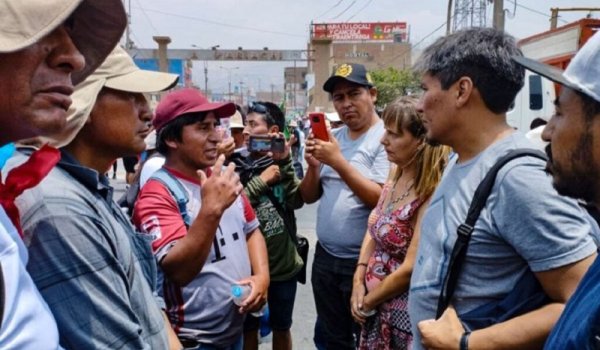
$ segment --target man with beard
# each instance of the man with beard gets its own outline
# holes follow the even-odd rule
[[[64,127],[74,83],[79,83],[95,70],[118,42],[126,25],[126,15],[121,1],[58,0],[54,1],[36,0],[2,0],[0,4],[0,126],[0,168],[15,148],[10,143],[22,139],[58,131]],[[0,185],[0,202],[5,209],[0,208],[0,322],[0,349],[60,349],[58,329],[50,310],[38,291],[26,270],[28,255],[19,233],[18,214],[13,202],[15,195],[11,190],[24,185],[23,178],[19,179],[13,174]],[[33,176],[33,165],[24,175]],[[51,150],[53,161],[57,159],[55,150]]]
[[[600,35],[595,34],[585,45],[573,59],[564,73],[552,67],[521,57],[516,57],[515,61],[525,67],[562,85],[562,91],[555,103],[556,109],[542,135],[544,140],[551,143],[547,148],[550,159],[546,167],[553,177],[553,184],[559,193],[570,197],[582,199],[598,207],[600,203],[600,143]],[[600,259],[597,258],[586,274],[568,303],[561,317],[550,335],[546,344],[546,349],[600,349],[600,271]]]
[[[449,307],[434,321],[438,299],[443,288],[451,254],[458,236],[457,229],[464,222],[476,188],[497,160],[514,149],[532,147],[531,143],[506,123],[506,112],[523,84],[524,70],[512,60],[512,56],[522,56],[512,37],[490,28],[474,28],[460,31],[439,39],[425,50],[416,66],[422,74],[421,85],[424,92],[417,107],[422,111],[429,141],[451,146],[457,154],[450,162],[423,218],[420,241],[410,285],[409,309],[416,349],[497,349],[501,348],[528,349],[541,348],[570,296],[596,256],[596,246],[592,238],[593,228],[586,213],[575,201],[558,195],[544,170],[545,162],[535,157],[521,157],[511,161],[501,168],[474,228]],[[496,309],[484,312],[522,287],[522,282],[536,287],[540,295],[548,299],[527,310],[506,314]],[[476,326],[467,322],[475,315],[493,319],[486,326]]]

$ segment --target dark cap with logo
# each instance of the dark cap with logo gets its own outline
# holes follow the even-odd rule
[[[332,93],[335,86],[339,81],[346,81],[360,85],[370,88],[374,86],[370,75],[367,71],[364,65],[360,64],[352,63],[345,63],[336,67],[335,71],[332,75],[325,83],[322,88],[327,92]]]

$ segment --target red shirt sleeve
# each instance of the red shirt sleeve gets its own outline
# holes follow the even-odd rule
[[[243,190],[241,194],[243,204],[244,212],[245,219],[247,223],[249,223],[256,219],[256,215],[253,208],[252,207],[249,200]]]
[[[155,253],[170,243],[184,237],[187,232],[187,229],[174,198],[165,186],[160,181],[150,179],[143,187],[140,192],[134,208],[133,221],[135,225],[141,233],[148,234],[153,236],[152,248]]]

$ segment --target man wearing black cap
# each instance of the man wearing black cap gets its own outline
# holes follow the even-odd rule
[[[564,73],[554,68],[523,57],[515,57],[515,61],[525,67],[562,85],[562,92],[555,103],[556,111],[545,128],[541,138],[551,143],[546,150],[550,158],[546,168],[553,175],[553,185],[561,194],[585,200],[599,208],[600,202],[600,143],[600,35],[595,34],[576,55]],[[596,258],[566,306],[561,317],[546,342],[546,349],[600,349],[600,271],[600,259]]]
[[[329,349],[354,349],[358,328],[351,315],[350,302],[355,268],[365,268],[358,258],[362,241],[367,228],[368,215],[377,202],[389,171],[389,163],[383,147],[379,142],[384,132],[384,127],[375,110],[377,92],[365,67],[359,64],[341,64],[325,83],[323,89],[331,94],[334,106],[345,126],[329,132],[329,141],[318,140],[310,135],[306,143],[306,157],[308,168],[301,185],[302,198],[308,203],[320,200],[316,230],[318,239],[312,273],[312,282],[319,323],[323,326],[324,346]]]

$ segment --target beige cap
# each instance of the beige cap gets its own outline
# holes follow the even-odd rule
[[[107,87],[115,90],[139,93],[157,92],[167,90],[176,84],[179,76],[175,74],[143,70],[139,69],[124,49],[120,47],[116,47],[97,70],[84,81],[76,86],[74,92],[71,96],[73,102],[68,111],[67,125],[61,132],[41,139],[56,147],[61,147],[71,142],[84,125],[96,102],[97,97],[103,87]]]
[[[18,51],[31,45],[50,33],[72,16],[73,24],[71,35],[73,41],[86,60],[86,66],[82,71],[72,73],[72,79],[75,84],[81,82],[99,66],[105,58],[118,43],[127,24],[127,17],[121,0],[1,0],[0,8],[0,53],[6,53]]]
[[[231,129],[239,128],[243,129],[245,126],[244,127],[242,116],[240,112],[236,110],[232,117],[231,115],[229,127]]]

